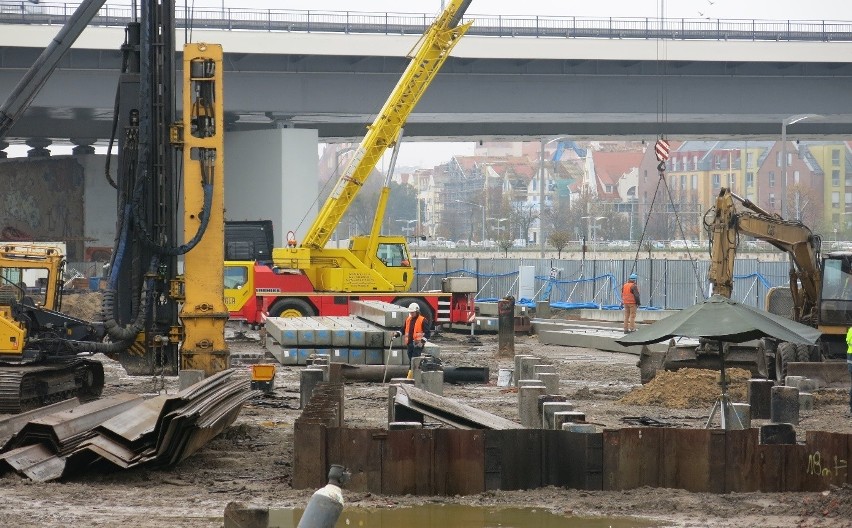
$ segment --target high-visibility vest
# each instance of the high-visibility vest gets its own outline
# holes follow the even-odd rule
[[[847,332],[846,336],[847,348],[847,362],[852,364],[852,327],[850,327]]]
[[[632,290],[636,283],[628,281],[622,287],[622,304],[637,304],[634,296]]]
[[[420,343],[425,335],[423,327],[426,318],[418,314],[408,316],[405,322],[403,337],[404,335],[404,343],[407,345],[412,337],[414,343]],[[413,333],[412,330],[412,323],[413,325]]]

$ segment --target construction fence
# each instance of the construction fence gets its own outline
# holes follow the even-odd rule
[[[632,272],[637,274],[642,306],[661,309],[683,309],[701,302],[708,296],[709,284],[707,277],[710,262],[706,260],[667,260],[663,259],[619,260],[571,260],[508,258],[415,258],[416,282],[412,288],[421,291],[441,289],[441,279],[452,276],[465,276],[476,277],[478,285],[476,299],[481,301],[501,298],[511,293],[520,303],[550,300],[552,306],[559,308],[617,308],[621,302],[620,288]],[[735,263],[733,300],[762,309],[767,291],[772,287],[789,286],[789,263],[781,261],[762,261],[755,259],[737,259]],[[518,295],[522,267],[532,267],[534,271],[533,299]]]

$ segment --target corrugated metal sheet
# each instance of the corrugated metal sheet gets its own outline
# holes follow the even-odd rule
[[[96,461],[105,461],[122,468],[145,464],[161,466],[176,464],[196,451],[235,420],[243,404],[260,392],[251,390],[248,377],[238,378],[233,376],[235,370],[228,370],[212,376],[173,396],[159,396],[146,401],[137,395],[123,394],[99,400],[30,420],[7,444],[0,458],[5,466],[38,481],[52,480],[86,470]]]

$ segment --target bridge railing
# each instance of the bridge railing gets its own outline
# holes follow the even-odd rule
[[[651,18],[522,16],[477,14],[465,18],[477,21],[468,34],[501,37],[703,40],[802,41],[852,41],[852,22],[820,20],[779,20]],[[403,34],[420,35],[434,18],[434,14],[416,13],[300,10],[237,8],[188,8],[184,5],[176,7],[177,27],[187,27],[207,29],[305,32]],[[48,3],[12,2],[4,0],[0,5],[0,23],[41,24],[63,24],[79,3]],[[129,5],[105,5],[91,24],[103,26],[122,26],[131,19],[132,9]]]

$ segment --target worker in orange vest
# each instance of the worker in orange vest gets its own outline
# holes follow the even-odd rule
[[[635,320],[637,308],[640,304],[640,295],[636,281],[638,277],[634,272],[629,277],[627,282],[622,287],[622,302],[624,309],[624,320],[623,329],[625,333],[636,332]]]
[[[420,305],[413,301],[409,306],[410,315],[407,318],[404,324],[403,335],[403,341],[407,348],[409,363],[411,367],[412,358],[417,357],[421,355],[427,339],[430,335],[429,322],[426,317],[420,313]]]

